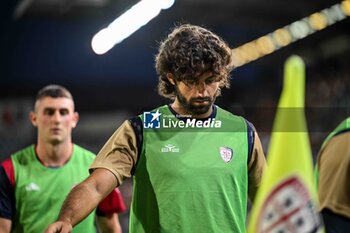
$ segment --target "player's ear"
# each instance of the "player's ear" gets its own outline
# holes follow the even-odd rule
[[[78,112],[74,112],[73,115],[72,128],[75,128],[79,120],[79,113]]]
[[[29,117],[31,122],[34,127],[37,127],[37,117],[34,111],[32,111],[29,113]]]
[[[172,73],[167,73],[167,78],[172,85],[175,85],[175,81]]]

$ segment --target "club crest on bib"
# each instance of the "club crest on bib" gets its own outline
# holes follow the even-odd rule
[[[223,159],[225,163],[229,163],[232,160],[233,156],[233,150],[231,148],[227,147],[220,147],[220,155],[222,159]]]

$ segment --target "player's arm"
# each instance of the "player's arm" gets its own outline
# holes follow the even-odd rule
[[[4,218],[0,218],[0,233],[10,233],[12,222],[11,220]]]
[[[14,182],[13,167],[11,159],[8,159],[1,163],[0,168],[0,233],[10,233],[12,224],[12,216],[15,210],[14,201]]]
[[[249,167],[248,177],[249,181],[248,186],[248,192],[249,198],[253,203],[258,188],[260,186],[263,173],[266,167],[266,161],[262,145],[258,135],[255,131],[254,134],[254,142],[252,154],[248,167]]]
[[[91,175],[81,183],[72,189],[65,200],[62,207],[57,221],[49,226],[45,232],[48,233],[67,233],[71,232],[72,228],[81,221],[93,211],[97,206],[118,184],[116,177],[108,170],[100,168],[93,171]]]
[[[122,229],[119,221],[118,214],[116,213],[113,213],[102,216],[98,216],[97,219],[100,232],[105,233],[122,233]]]
[[[118,188],[115,188],[99,205],[96,211],[97,215],[97,222],[100,229],[100,232],[105,233],[111,232],[112,233],[121,233],[122,229],[119,220],[118,213],[123,213],[126,209],[125,204],[122,196],[121,193]]]

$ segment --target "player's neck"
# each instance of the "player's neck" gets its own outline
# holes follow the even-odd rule
[[[35,148],[36,154],[39,160],[44,166],[49,167],[58,167],[62,166],[67,163],[70,158],[73,151],[73,144],[70,142],[61,143],[59,144],[43,143],[39,141],[36,146]]]
[[[170,105],[171,107],[177,114],[185,116],[191,116],[193,118],[207,118],[211,115],[212,111],[213,108],[211,106],[209,109],[206,113],[200,114],[194,114],[190,112],[186,111],[186,110],[180,103],[176,98],[175,101]]]

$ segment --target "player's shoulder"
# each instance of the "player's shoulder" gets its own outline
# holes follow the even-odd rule
[[[76,144],[72,144],[74,145],[73,148],[73,154],[80,157],[90,159],[94,159],[96,156],[97,155],[88,149]]]
[[[228,110],[222,108],[216,105],[217,116],[219,116],[228,119],[236,121],[239,121],[245,124],[249,124],[254,125],[243,116],[232,112]]]
[[[23,165],[28,164],[35,159],[35,146],[36,145],[32,144],[17,151],[11,154],[9,158],[10,159],[13,161],[15,161],[18,163]]]

